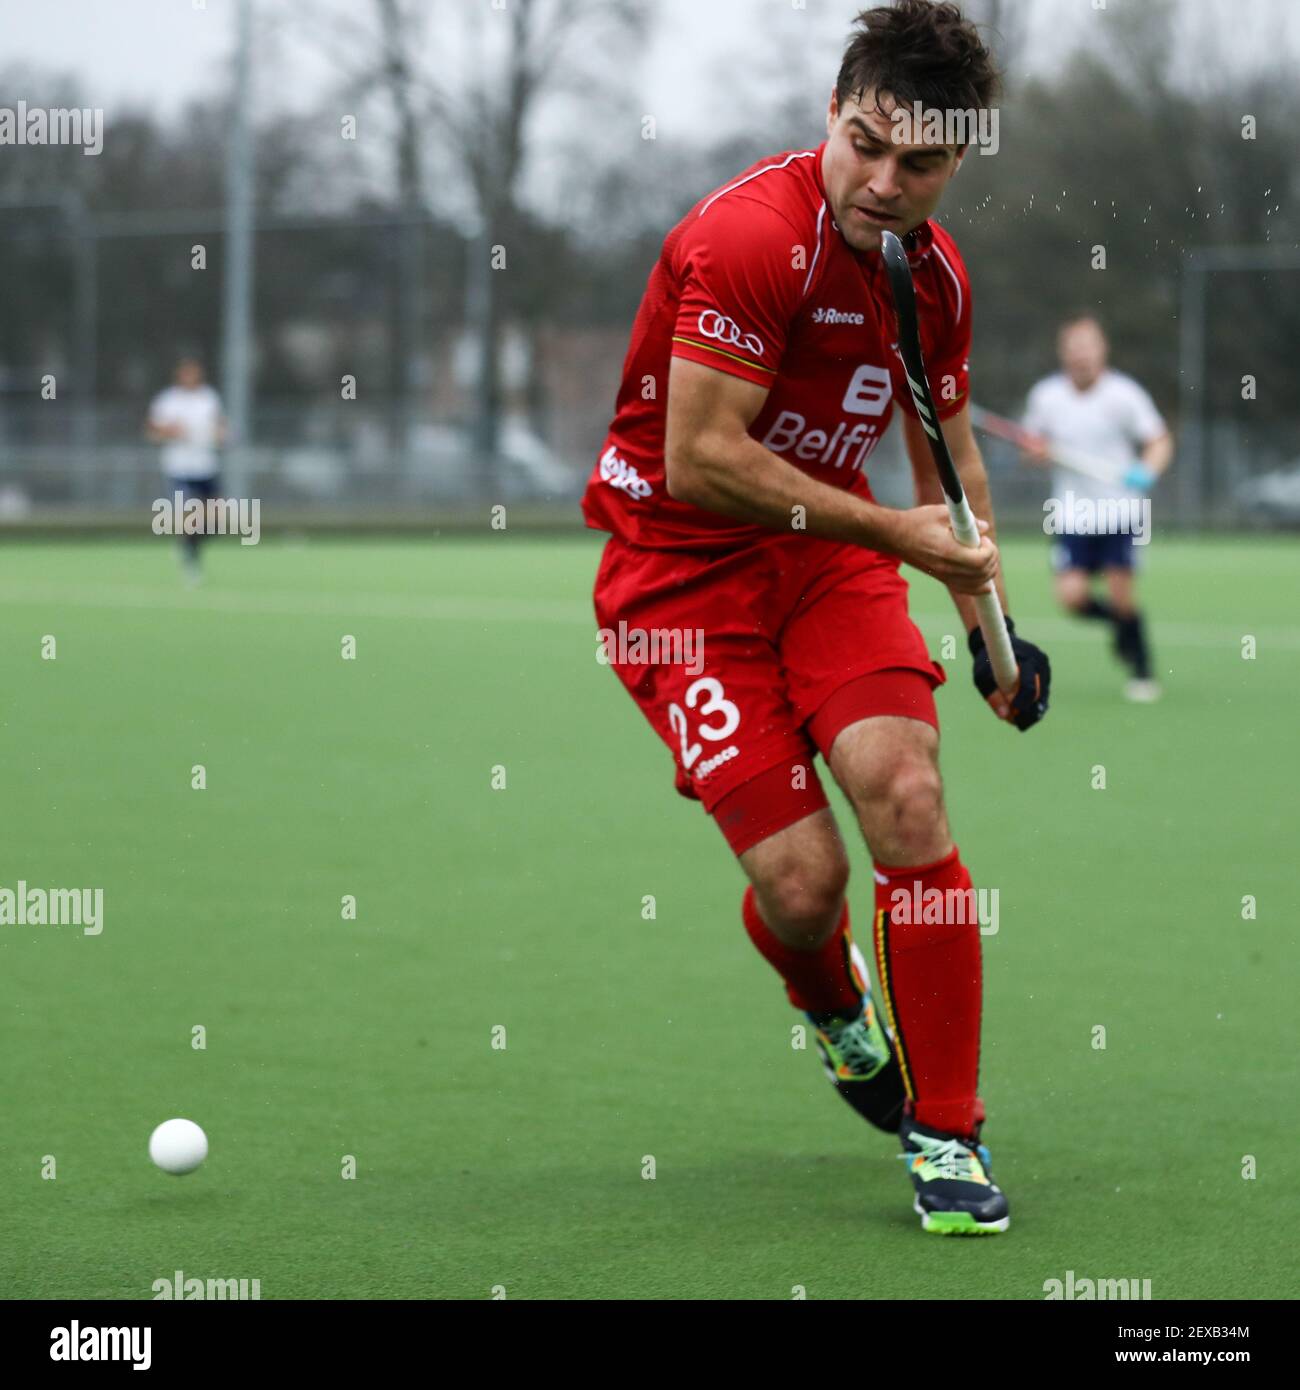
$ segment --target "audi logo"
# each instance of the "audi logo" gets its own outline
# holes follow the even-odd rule
[[[756,356],[762,356],[764,352],[764,345],[758,337],[751,333],[743,333],[738,324],[732,319],[710,309],[699,316],[699,330],[704,336],[736,346],[745,348]]]

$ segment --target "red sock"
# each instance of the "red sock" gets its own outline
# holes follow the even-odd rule
[[[955,847],[943,861],[915,868],[891,868],[877,863],[875,937],[877,967],[915,1121],[942,1131],[968,1137],[985,1116],[977,1095],[982,989],[980,936],[975,894],[969,874]],[[970,890],[949,898],[948,890]],[[946,895],[939,900],[929,889]]]
[[[752,886],[746,889],[742,911],[745,927],[758,950],[783,978],[790,1003],[804,1012],[855,1014],[866,989],[864,976],[853,958],[855,953],[850,932],[847,903],[833,934],[819,949],[811,951],[794,950],[780,942],[760,916]]]

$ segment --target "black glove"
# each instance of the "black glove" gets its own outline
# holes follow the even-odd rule
[[[1010,702],[1011,722],[1021,731],[1027,730],[1044,716],[1048,708],[1051,676],[1050,664],[1047,655],[1036,646],[1016,636],[1012,620],[1007,616],[1006,624],[1020,675],[1018,689]],[[978,692],[987,699],[998,688],[981,629],[977,626],[968,634],[968,647],[974,659],[973,679]]]

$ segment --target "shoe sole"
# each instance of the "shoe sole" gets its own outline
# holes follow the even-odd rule
[[[921,1206],[919,1199],[915,1199],[913,1209],[922,1219],[922,1231],[939,1235],[958,1236],[979,1236],[1003,1233],[1009,1229],[1009,1215],[995,1222],[979,1222],[968,1212],[940,1213],[929,1213]]]

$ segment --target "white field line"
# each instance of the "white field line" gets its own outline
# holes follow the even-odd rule
[[[442,622],[549,624],[596,629],[591,603],[576,599],[489,598],[466,595],[412,596],[378,593],[221,592],[201,589],[168,591],[145,587],[103,585],[90,588],[52,584],[0,588],[0,607],[36,607],[63,606],[123,610],[277,616],[291,618],[369,618]],[[1300,628],[1268,628],[1216,626],[1155,619],[1151,623],[1154,646],[1226,651],[1239,658],[1242,636],[1255,636],[1261,658],[1271,651],[1300,651]],[[1026,622],[1026,635],[1047,643],[1101,642],[1106,635],[1101,624],[1050,617]],[[955,613],[913,612],[914,619],[930,634],[960,634]]]
[[[557,623],[576,626],[586,622],[595,630],[595,619],[591,604],[573,600],[523,599],[444,595],[413,596],[377,593],[221,592],[201,589],[170,592],[146,587],[98,586],[94,589],[54,585],[33,585],[18,589],[0,588],[0,606],[58,606],[301,617],[387,618],[438,621]]]
[[[1221,650],[1240,661],[1242,637],[1254,636],[1261,657],[1272,651],[1300,652],[1300,628],[1257,628],[1244,623],[1240,628],[1170,621],[1148,618],[1149,637],[1157,659],[1164,648]],[[1023,635],[1028,639],[1048,646],[1061,643],[1109,643],[1109,634],[1101,622],[1060,617],[1026,618]],[[965,634],[959,624],[938,614],[913,613],[913,618],[921,628],[960,636],[959,649],[964,649]]]

